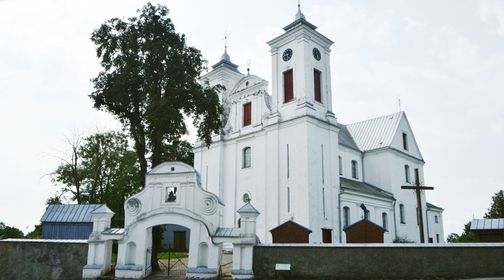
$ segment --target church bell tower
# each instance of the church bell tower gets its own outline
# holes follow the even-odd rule
[[[336,124],[336,120],[332,108],[332,102],[330,78],[330,47],[333,42],[315,30],[318,28],[306,20],[298,4],[298,11],[293,22],[282,29],[286,32],[268,42],[272,56],[272,108],[273,114],[278,114],[282,121],[306,115],[310,115],[324,121]]]

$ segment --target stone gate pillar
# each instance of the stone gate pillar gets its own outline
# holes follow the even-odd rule
[[[110,228],[111,219],[114,214],[105,204],[100,207],[91,213],[93,222],[93,230],[88,240],[88,254],[87,263],[83,269],[83,279],[94,279],[107,273],[111,267],[112,245],[112,240],[107,240],[103,239],[102,232]]]
[[[253,248],[258,242],[256,234],[256,222],[257,218],[260,213],[249,203],[247,203],[236,212],[239,213],[241,222],[240,237],[238,242],[233,243],[233,264],[232,275],[233,279],[250,279],[254,276],[252,268],[253,254]]]

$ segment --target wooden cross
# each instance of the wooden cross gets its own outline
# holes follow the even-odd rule
[[[433,190],[434,188],[435,187],[425,186],[420,186],[420,183],[418,169],[415,169],[415,186],[401,186],[401,189],[404,189],[415,190],[416,194],[418,211],[417,214],[419,221],[420,241],[421,243],[425,243],[424,231],[423,222],[422,208],[421,199],[421,190]]]

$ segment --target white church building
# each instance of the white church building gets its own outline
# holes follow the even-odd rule
[[[283,34],[269,41],[272,63],[271,93],[268,93],[268,81],[254,75],[241,73],[225,51],[221,59],[210,72],[201,77],[201,82],[212,85],[221,84],[227,89],[219,94],[225,110],[225,126],[221,134],[214,137],[210,147],[196,142],[194,167],[200,175],[202,188],[216,194],[224,205],[223,226],[236,228],[240,223],[237,209],[250,199],[260,214],[257,221],[257,235],[263,244],[273,242],[270,230],[290,220],[312,231],[309,237],[309,243],[346,243],[344,228],[363,219],[362,203],[368,209],[367,219],[385,229],[384,242],[391,242],[397,238],[420,242],[416,195],[413,190],[402,190],[401,186],[414,184],[414,170],[419,169],[420,183],[424,183],[424,161],[405,113],[399,112],[350,124],[340,124],[332,107],[330,56],[332,41],[317,31],[298,9],[294,22],[283,28]],[[424,191],[421,200],[425,240],[431,242],[444,242],[442,209],[428,203]]]

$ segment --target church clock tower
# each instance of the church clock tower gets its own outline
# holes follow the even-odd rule
[[[333,243],[339,240],[339,218],[338,214],[339,174],[333,170],[338,170],[339,138],[339,128],[332,107],[330,76],[330,47],[334,42],[316,31],[316,26],[306,20],[298,5],[298,10],[293,22],[286,26],[283,34],[268,42],[272,56],[272,83],[271,112],[268,117],[265,128],[267,141],[265,156],[267,156],[265,163],[271,186],[267,186],[268,194],[265,198],[269,217],[273,212],[277,212],[275,224],[268,221],[267,228],[272,229],[289,219],[311,230],[309,242]]]
[[[272,59],[272,112],[283,121],[306,115],[310,115],[321,120],[336,124],[336,120],[332,108],[332,103],[330,77],[330,47],[333,42],[315,30],[318,28],[306,20],[298,5],[298,10],[294,22],[284,27],[285,33],[268,42],[271,49]]]

